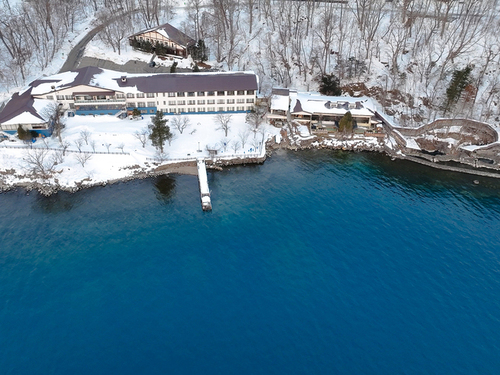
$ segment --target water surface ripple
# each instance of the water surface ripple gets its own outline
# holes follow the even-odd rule
[[[299,153],[279,152],[264,164],[208,173],[214,209],[212,213],[201,212],[197,180],[191,176],[167,176],[81,191],[75,194],[60,193],[48,198],[18,190],[0,196],[0,374],[134,374],[141,373],[206,374],[446,374],[495,374],[500,368],[500,246],[500,181],[485,179],[474,185],[475,176],[444,172],[374,154],[312,151]]]

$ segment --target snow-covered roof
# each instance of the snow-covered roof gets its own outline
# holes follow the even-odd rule
[[[45,110],[48,106],[54,105],[55,102],[51,100],[33,98],[31,95],[31,90],[25,90],[20,96],[19,92],[14,94],[0,114],[0,124],[10,125],[21,124],[42,124],[47,122],[50,112]]]
[[[289,96],[277,95],[272,95],[271,100],[271,104],[270,109],[273,110],[281,110],[288,111],[289,107]]]
[[[181,46],[186,47],[191,44],[195,44],[195,40],[168,23],[162,25],[144,30],[143,30],[129,37],[132,38],[148,32],[156,32],[172,41]]]
[[[132,74],[92,67],[85,67],[73,72],[66,72],[43,78],[33,82],[32,95],[41,95],[67,88],[80,85],[84,85],[127,93],[133,93],[138,91],[146,93],[173,92],[249,90],[258,90],[258,82],[256,74],[250,71],[242,72],[222,72],[161,74],[151,73]]]
[[[343,116],[349,110],[353,116],[374,116],[374,107],[372,102],[369,98],[363,97],[359,98],[343,97],[324,96],[317,93],[307,93],[301,92],[295,93],[291,92],[290,94],[292,113],[327,114]]]
[[[73,86],[82,85],[88,85],[94,75],[102,71],[102,69],[95,67],[86,67],[73,71],[65,72],[35,80],[30,85],[32,88],[32,95],[41,95]]]

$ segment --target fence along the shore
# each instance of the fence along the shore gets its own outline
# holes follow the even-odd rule
[[[225,155],[219,155],[214,159],[238,159],[257,158],[261,157],[261,155],[257,153],[252,153],[254,154],[241,154],[235,155],[237,154]],[[198,157],[192,156],[194,157],[178,158],[165,158],[164,161],[195,161],[200,158]],[[160,161],[160,159],[158,158],[146,158],[146,160],[151,161]],[[214,158],[210,157],[204,157],[204,160],[211,160]]]
[[[79,153],[100,154],[105,154],[126,155],[130,155],[130,153],[126,152],[105,152],[89,151],[85,151],[73,150],[67,149],[65,150],[61,148],[36,147],[34,147],[29,145],[25,146],[13,145],[0,145],[1,148],[15,148],[26,149],[43,150],[62,151],[72,153]]]
[[[72,150],[68,149],[64,150],[59,148],[33,147],[29,145],[25,146],[15,145],[0,145],[1,148],[11,148],[28,149],[43,150],[62,151],[72,153],[102,154],[127,155],[131,154],[127,152],[106,152],[88,151],[84,151]],[[248,154],[238,155],[234,154],[228,155],[218,155],[215,159],[233,159],[240,158],[238,159],[257,158],[262,156],[257,153]],[[198,159],[195,157],[188,157],[184,158],[166,158],[165,161],[195,161]],[[151,161],[158,161],[158,158],[146,158],[146,160]],[[210,160],[212,157],[206,157],[205,160]]]

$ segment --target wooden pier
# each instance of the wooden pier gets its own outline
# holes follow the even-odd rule
[[[207,175],[206,167],[204,159],[200,158],[201,159],[197,159],[197,164],[198,176],[202,209],[205,211],[211,211],[212,209],[210,194]]]

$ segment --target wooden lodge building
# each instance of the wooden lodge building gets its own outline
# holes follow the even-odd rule
[[[158,44],[161,44],[169,54],[184,57],[188,57],[188,47],[195,44],[195,40],[182,32],[168,23],[162,25],[141,31],[129,37],[129,42],[131,46],[135,47],[144,42],[149,42],[153,48]]]

